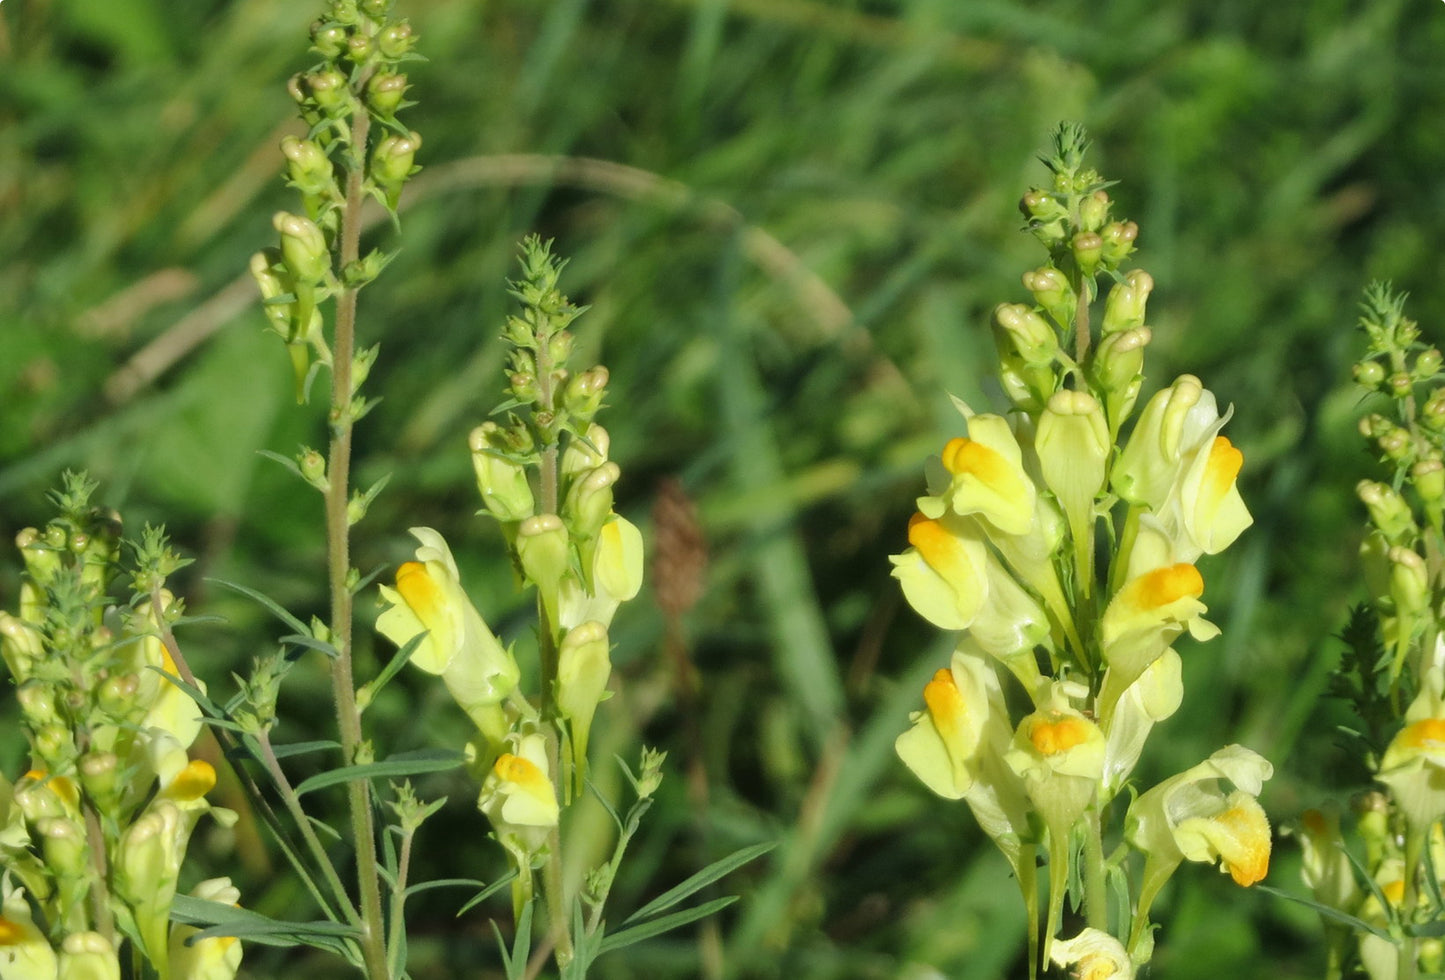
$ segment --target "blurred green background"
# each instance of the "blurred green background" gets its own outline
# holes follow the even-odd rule
[[[1239,740],[1277,763],[1263,802],[1279,824],[1326,798],[1347,799],[1362,777],[1332,746],[1341,708],[1322,698],[1349,604],[1360,598],[1354,482],[1371,469],[1353,429],[1356,301],[1370,278],[1393,278],[1431,339],[1445,322],[1439,251],[1445,229],[1445,8],[1436,0],[1262,4],[1247,0],[403,0],[429,60],[411,72],[425,171],[409,192],[400,258],[362,298],[362,336],[384,347],[372,388],[386,397],[358,433],[359,482],[393,474],[354,548],[363,571],[403,558],[409,525],[434,525],[450,538],[474,598],[500,633],[526,633],[496,528],[478,518],[464,436],[500,398],[500,329],[517,241],[537,230],[573,259],[563,282],[582,304],[578,359],[612,369],[607,425],[624,472],[618,507],[649,531],[661,486],[675,479],[695,504],[707,558],[701,598],[674,629],[648,593],[622,611],[613,633],[623,692],[605,708],[600,752],[634,757],[640,740],[668,749],[672,773],[616,896],[626,909],[741,844],[776,838],[777,850],[723,884],[745,898],[708,929],[650,942],[601,976],[717,976],[766,978],[995,978],[1021,975],[1022,909],[1002,863],[962,807],[933,798],[897,762],[890,747],[947,646],[900,601],[885,556],[901,549],[924,457],[961,428],[946,393],[990,405],[988,310],[1025,296],[1017,277],[1042,258],[1014,208],[1058,119],[1083,121],[1122,213],[1141,224],[1139,264],[1155,277],[1148,391],[1189,371],[1236,408],[1228,433],[1247,457],[1241,485],[1257,523],[1227,555],[1205,561],[1206,599],[1225,636],[1185,648],[1186,706],[1156,732],[1139,772],[1146,784]],[[288,0],[7,0],[0,24],[0,533],[46,519],[44,493],[65,467],[88,467],[132,527],[163,521],[196,564],[179,581],[192,610],[230,620],[181,637],[215,691],[278,634],[260,610],[204,580],[213,575],[260,587],[304,615],[324,605],[319,499],[259,454],[321,442],[320,407],[290,404],[288,364],[239,276],[289,195],[275,144],[293,115],[284,80],[301,67],[312,4]],[[1323,958],[1314,915],[1192,865],[1166,890],[1156,976],[1318,976]],[[496,976],[486,911],[455,918],[457,893],[432,892],[415,905],[414,975]],[[459,776],[422,784],[452,802],[428,831],[433,875],[495,876],[504,866]],[[367,716],[385,751],[461,741],[464,719],[414,675]],[[307,915],[300,893],[240,834],[244,901],[272,914]],[[282,740],[323,732],[331,713],[319,664],[293,673]],[[1295,847],[1280,840],[1269,883],[1299,892]],[[698,551],[681,546],[664,555],[672,582],[698,567]],[[192,849],[215,871],[236,868],[225,839]],[[702,682],[694,704],[674,680],[679,650]],[[282,961],[260,949],[247,954],[250,976],[278,975]],[[13,606],[19,561],[0,564],[0,601]],[[361,633],[362,673],[391,650]],[[14,773],[24,747],[5,737],[0,760]]]

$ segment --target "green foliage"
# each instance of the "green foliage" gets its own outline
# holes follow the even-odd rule
[[[491,544],[458,555],[465,582],[504,640],[528,644],[499,536],[475,519],[464,433],[485,418],[505,352],[495,338],[510,306],[503,284],[517,239],[536,229],[572,258],[569,289],[592,308],[578,355],[607,361],[611,403],[628,405],[611,450],[630,467],[617,508],[643,525],[659,478],[679,477],[695,502],[709,557],[703,597],[678,618],[697,700],[661,654],[670,616],[641,600],[613,625],[616,667],[652,697],[610,704],[593,744],[630,757],[643,737],[668,749],[680,776],[662,790],[617,896],[632,908],[734,847],[781,836],[780,849],[747,870],[749,900],[723,914],[716,940],[733,975],[868,978],[1017,976],[1015,897],[968,821],[948,822],[891,758],[891,743],[940,651],[898,599],[879,557],[899,548],[921,457],[956,432],[944,389],[977,404],[990,348],[987,308],[1011,291],[1027,249],[1011,202],[1041,172],[1032,155],[1058,118],[1080,118],[1140,226],[1161,296],[1149,391],[1187,367],[1240,407],[1231,434],[1248,459],[1241,482],[1257,523],[1216,566],[1211,606],[1225,637],[1186,660],[1186,686],[1214,692],[1164,727],[1154,777],[1184,768],[1232,730],[1282,764],[1263,802],[1275,814],[1358,787],[1330,733],[1348,718],[1327,692],[1343,613],[1359,599],[1351,487],[1371,467],[1353,430],[1359,392],[1338,383],[1357,357],[1348,315],[1366,278],[1391,277],[1424,325],[1445,322],[1437,256],[1445,9],[1426,3],[1048,2],[658,0],[427,0],[411,14],[431,60],[410,65],[425,168],[402,200],[407,244],[366,294],[383,403],[358,447],[358,486],[395,474],[367,518],[371,528],[426,524]],[[225,616],[229,628],[189,627],[206,676],[222,678],[276,641],[267,611],[206,578],[250,582],[307,622],[325,603],[310,573],[323,547],[311,524],[316,500],[253,449],[292,456],[321,417],[282,410],[293,380],[237,272],[292,194],[281,185],[277,126],[292,110],[283,82],[310,62],[295,45],[298,8],[287,0],[7,2],[0,20],[0,538],[45,520],[43,492],[63,467],[85,465],[134,527],[165,519],[178,550],[197,559],[173,584],[192,610]],[[1198,874],[1160,899],[1175,946],[1159,972],[1180,980],[1227,975],[1319,976],[1316,923]],[[415,896],[412,976],[482,975],[495,956],[490,936],[441,889]],[[466,719],[404,672],[366,710],[380,727],[414,730],[394,750],[463,741]],[[447,863],[493,880],[456,772],[417,777],[419,790],[453,799],[421,832],[464,841]],[[325,731],[324,663],[303,657],[281,695],[287,742],[306,743]],[[629,973],[599,960],[599,976],[713,976],[687,931],[629,948]],[[263,860],[241,826],[257,909],[286,909],[300,887]],[[402,559],[403,545],[371,538],[354,559],[363,572]],[[19,570],[0,567],[0,598],[14,599]],[[386,248],[389,224],[378,216],[363,244]],[[361,645],[373,675],[392,654]],[[256,954],[254,976],[284,969]]]

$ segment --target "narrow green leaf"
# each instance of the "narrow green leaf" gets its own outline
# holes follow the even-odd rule
[[[240,584],[217,578],[207,578],[207,581],[235,591],[251,599],[264,607],[293,630],[297,634],[306,635],[310,632],[308,627],[273,599],[260,592]]]
[[[659,896],[624,920],[624,925],[649,918],[676,904],[742,866],[773,849],[778,842],[774,841],[749,846],[717,861],[691,876],[683,882]]]
[[[272,451],[264,450],[257,450],[258,454],[274,461],[280,464],[299,478],[306,480],[295,460],[287,456]]]
[[[427,749],[406,753],[400,753],[382,761],[352,766],[347,766],[321,773],[306,779],[295,788],[295,793],[299,797],[315,790],[358,780],[388,777],[398,777],[450,770],[463,764],[466,758],[461,752],[443,749]]]
[[[487,886],[465,903],[455,914],[459,917],[486,900],[506,886],[517,876],[514,871]]]
[[[190,896],[177,895],[172,903],[172,919],[201,928],[195,940],[220,936],[233,936],[249,942],[282,947],[305,945],[340,954],[351,960],[353,956],[350,940],[360,935],[354,927],[327,921],[292,922],[274,919],[253,911]]]
[[[338,750],[342,748],[341,744],[332,740],[314,740],[310,741],[278,745],[273,745],[273,751],[277,759],[290,758],[319,751]]]
[[[335,660],[341,655],[334,645],[316,638],[308,634],[291,634],[279,638],[278,643],[315,650],[324,654],[328,659]]]
[[[486,882],[475,879],[450,878],[452,879],[437,879],[419,883],[409,886],[403,894],[408,898],[419,893],[439,888],[452,887],[476,887],[485,889],[489,887]]]
[[[373,701],[376,696],[390,680],[394,678],[409,661],[411,656],[428,634],[424,632],[413,637],[397,651],[378,675],[362,687],[364,694],[359,700],[363,701],[363,709]]]
[[[605,797],[590,778],[585,778],[585,784],[611,818],[619,832],[623,831],[624,823],[613,805]]]
[[[1332,907],[1321,904],[1311,899],[1296,895],[1262,884],[1256,884],[1253,888],[1289,901],[1309,907],[1325,918],[1340,923],[1358,931],[1367,932],[1393,943],[1395,940],[1388,931]]]
[[[727,896],[687,909],[631,926],[609,936],[601,943],[600,952],[605,953],[613,951],[707,917],[738,901],[738,896]]]

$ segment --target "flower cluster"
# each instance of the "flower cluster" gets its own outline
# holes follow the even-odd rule
[[[379,250],[359,258],[354,243],[341,243],[343,214],[355,212],[363,195],[377,199],[395,216],[403,184],[420,168],[413,163],[422,138],[398,122],[396,112],[413,104],[404,99],[409,84],[399,66],[420,56],[412,53],[417,40],[408,21],[392,16],[392,0],[330,0],[326,13],[311,26],[312,49],[322,60],[291,79],[288,88],[308,129],[304,137],[286,136],[280,145],[287,162],[288,184],[300,193],[305,215],[279,211],[272,219],[280,244],[253,255],[249,268],[260,289],[271,329],[284,340],[295,371],[298,401],[304,400],[316,365],[333,365],[333,350],[326,339],[319,304],[333,294],[365,285],[377,276],[388,260]],[[366,351],[351,370],[353,389],[360,386],[376,353]]]
[[[13,679],[31,752],[31,768],[12,783],[0,775],[0,975],[17,980],[65,980],[72,977],[118,977],[126,937],[163,980],[229,980],[237,971],[242,949],[234,939],[214,936],[186,946],[190,928],[171,924],[170,914],[190,836],[203,815],[229,824],[235,815],[205,801],[217,778],[210,763],[187,755],[201,728],[200,710],[183,689],[169,625],[181,614],[181,604],[163,585],[165,575],[181,564],[166,548],[163,536],[151,530],[137,547],[134,602],[118,607],[106,594],[119,560],[119,519],[88,505],[93,483],[69,474],[65,492],[56,496],[62,514],[42,530],[27,528],[16,539],[27,570],[16,615],[0,611],[0,650]],[[198,885],[198,893],[234,904],[239,895],[224,878]]]
[[[1445,556],[1445,383],[1440,350],[1422,344],[1418,325],[1404,314],[1404,296],[1377,282],[1366,291],[1361,322],[1368,350],[1354,368],[1354,380],[1376,404],[1360,423],[1360,433],[1377,452],[1389,478],[1360,481],[1356,491],[1370,518],[1359,555],[1371,601],[1357,612],[1343,635],[1347,647],[1333,691],[1351,701],[1361,724],[1351,741],[1385,790],[1359,796],[1356,829],[1365,846],[1364,874],[1357,881],[1344,855],[1344,838],[1337,814],[1312,811],[1304,816],[1300,836],[1305,854],[1305,879],[1326,916],[1333,972],[1357,960],[1372,980],[1439,972],[1445,965],[1445,946],[1437,936],[1445,914],[1439,898],[1445,879],[1445,843],[1440,824],[1445,815]]]
[[[512,652],[498,641],[465,594],[447,543],[431,528],[412,529],[421,544],[414,560],[399,567],[394,586],[380,588],[385,605],[376,628],[401,647],[414,643],[410,663],[442,678],[450,693],[476,725],[479,735],[473,746],[475,766],[484,774],[479,803],[519,874],[513,896],[519,905],[532,895],[531,868],[547,854],[563,806],[580,793],[586,771],[589,734],[596,708],[606,698],[611,666],[608,630],[618,606],[640,591],[643,568],[642,538],[638,528],[613,510],[613,489],[621,470],[609,457],[609,433],[593,420],[605,392],[608,372],[600,366],[572,374],[565,365],[573,340],[566,328],[580,312],[556,288],[562,265],[535,237],[523,246],[523,278],[512,285],[524,312],[509,319],[504,337],[512,346],[507,424],[487,421],[471,432],[470,447],[484,512],[499,523],[520,577],[536,589],[540,621],[539,654],[542,689],[534,700],[517,690],[521,672]]]
[[[1143,270],[1118,271],[1139,231],[1134,223],[1112,220],[1105,181],[1082,165],[1084,139],[1075,127],[1062,127],[1056,140],[1051,188],[1030,190],[1021,203],[1031,230],[1050,251],[1050,263],[1023,276],[1034,303],[1000,305],[993,318],[1010,415],[976,412],[959,402],[967,434],[950,440],[927,466],[927,488],[908,527],[908,549],[891,559],[906,599],[932,625],[961,633],[949,669],[939,671],[923,692],[925,706],[896,744],[901,758],[935,793],[968,802],[980,824],[1007,856],[1033,910],[1034,849],[1047,848],[1050,883],[1044,954],[1122,964],[1087,976],[1127,976],[1149,956],[1148,906],[1159,887],[1183,860],[1216,862],[1243,886],[1264,877],[1270,850],[1270,826],[1256,799],[1271,765],[1250,750],[1234,745],[1135,798],[1124,821],[1124,838],[1146,862],[1132,922],[1110,922],[1103,900],[1102,819],[1131,776],[1152,727],[1174,713],[1184,696],[1176,641],[1186,634],[1203,641],[1219,633],[1204,617],[1204,579],[1195,562],[1226,549],[1252,521],[1235,485],[1243,456],[1221,432],[1228,416],[1198,379],[1186,374],[1148,400],[1126,439],[1124,434],[1142,385],[1146,302],[1154,283]],[[1082,881],[1090,935],[1050,948],[1071,881]],[[1009,709],[1000,666],[1022,687],[1031,709],[1017,719]],[[1111,278],[1097,337],[1089,326],[1100,275]],[[1128,940],[1128,955],[1120,960],[1109,936]]]

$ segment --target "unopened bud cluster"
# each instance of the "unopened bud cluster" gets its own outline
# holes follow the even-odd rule
[[[1368,515],[1368,528],[1359,553],[1369,598],[1343,635],[1347,648],[1335,684],[1335,692],[1353,701],[1361,732],[1352,740],[1387,791],[1366,794],[1357,808],[1355,831],[1365,844],[1364,868],[1375,886],[1366,890],[1348,865],[1340,867],[1346,845],[1337,816],[1319,812],[1306,813],[1300,837],[1305,856],[1304,877],[1317,902],[1360,924],[1357,929],[1332,928],[1327,932],[1341,962],[1356,961],[1372,980],[1439,973],[1445,963],[1445,948],[1437,937],[1442,913],[1433,899],[1445,885],[1445,863],[1440,862],[1441,821],[1445,816],[1445,541],[1445,382],[1439,350],[1422,342],[1419,326],[1404,314],[1404,296],[1377,282],[1366,290],[1360,323],[1367,339],[1366,353],[1353,369],[1353,378],[1378,404],[1360,420],[1359,431],[1386,469],[1382,480],[1363,479],[1355,490]]]
[[[639,592],[644,564],[640,530],[613,510],[613,493],[622,471],[609,457],[609,433],[594,420],[605,396],[608,373],[601,365],[575,372],[567,364],[574,343],[568,328],[581,312],[558,289],[563,264],[534,236],[522,246],[522,276],[511,285],[522,311],[508,319],[502,338],[511,346],[507,375],[508,401],[470,434],[469,442],[483,513],[500,523],[517,573],[538,595],[542,692],[530,698],[517,689],[522,674],[511,650],[501,645],[463,592],[447,542],[429,528],[412,529],[422,546],[381,592],[386,605],[376,627],[401,647],[426,629],[427,635],[411,658],[413,664],[440,676],[479,730],[473,745],[475,768],[484,774],[479,803],[519,874],[512,893],[519,909],[532,893],[531,868],[544,856],[563,807],[579,796],[586,772],[589,734],[596,709],[606,697],[611,668],[608,628],[619,605]],[[648,774],[648,794],[655,788],[656,773]]]
[[[908,549],[892,558],[907,601],[935,626],[961,632],[950,665],[936,673],[923,692],[924,708],[897,742],[897,753],[928,787],[946,798],[964,800],[1012,865],[1030,909],[1042,908],[1033,867],[1038,852],[1048,854],[1047,913],[1029,927],[1043,930],[1043,957],[1093,976],[1129,977],[1152,953],[1149,903],[1184,860],[1215,862],[1242,886],[1264,877],[1270,853],[1269,823],[1256,798],[1272,766],[1246,747],[1231,745],[1147,791],[1125,790],[1152,728],[1175,713],[1184,695],[1177,641],[1186,634],[1205,641],[1220,632],[1204,618],[1204,578],[1195,562],[1226,549],[1252,521],[1235,485],[1244,457],[1221,432],[1228,416],[1198,379],[1185,374],[1149,399],[1131,430],[1125,431],[1142,386],[1151,276],[1119,265],[1132,252],[1138,226],[1113,219],[1104,179],[1083,165],[1084,135],[1067,125],[1056,136],[1052,187],[1031,191],[1022,201],[1031,232],[1049,249],[1049,262],[1023,276],[1034,302],[1004,303],[992,315],[1004,390],[1013,404],[1010,415],[963,410],[967,434],[950,440],[928,467],[928,489],[908,527]],[[1121,922],[1105,906],[1104,836],[1115,799],[1131,799],[1116,842],[1143,858]],[[1068,942],[1058,937],[1066,892],[1086,909],[1089,928]],[[1030,708],[1017,718],[1004,688],[1016,683]],[[1113,281],[1094,330],[1097,276]]]
[[[405,99],[408,83],[400,65],[417,57],[412,51],[416,40],[408,21],[391,16],[392,0],[331,0],[325,15],[311,26],[312,50],[323,58],[317,65],[293,77],[287,86],[308,129],[304,136],[287,136],[281,141],[289,185],[300,193],[303,213],[277,212],[273,221],[280,243],[253,256],[249,267],[260,288],[270,326],[286,343],[296,376],[298,400],[303,400],[313,364],[332,364],[319,304],[340,289],[358,289],[377,277],[388,258],[379,251],[343,263],[337,253],[344,213],[356,211],[363,196],[375,197],[395,216],[403,184],[419,169],[414,163],[422,138],[397,121],[397,112],[412,104]]]
[[[136,594],[127,606],[112,601],[108,589],[121,572],[120,525],[115,514],[90,506],[93,483],[68,473],[64,490],[54,497],[61,513],[43,529],[27,528],[16,537],[26,570],[16,614],[0,611],[0,651],[12,677],[31,754],[29,769],[13,782],[0,774],[0,892],[0,975],[26,980],[118,975],[128,936],[138,954],[162,975],[181,980],[234,977],[242,951],[234,940],[207,939],[181,951],[169,916],[189,838],[200,817],[207,813],[229,824],[235,814],[211,807],[204,798],[216,781],[211,764],[187,756],[201,728],[200,710],[177,683],[178,667],[163,638],[182,607],[164,586],[164,578],[183,563],[170,552],[160,531],[147,529],[129,574]],[[201,887],[235,893],[226,880],[216,880]]]

